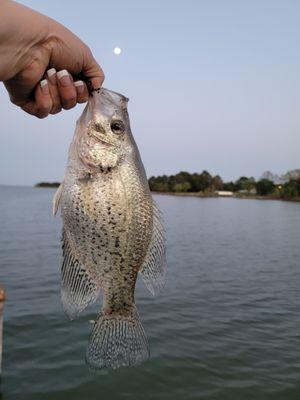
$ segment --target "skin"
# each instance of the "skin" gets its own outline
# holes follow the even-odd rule
[[[104,79],[103,71],[94,58],[89,48],[76,36],[61,24],[29,8],[9,0],[0,0],[0,13],[1,17],[0,32],[0,81],[3,81],[12,102],[28,113],[40,118],[44,118],[51,114],[55,114],[63,109],[73,108],[77,103],[82,103],[88,100],[88,89],[85,82],[89,82],[90,89],[100,88]],[[46,72],[53,67],[56,71],[69,70],[68,76],[58,79],[56,72],[50,78]],[[74,80],[78,80],[78,75],[83,83],[79,86],[74,86]],[[40,85],[40,81],[45,80],[44,85]]]

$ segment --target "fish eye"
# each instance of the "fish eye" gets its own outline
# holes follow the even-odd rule
[[[124,123],[120,120],[115,120],[111,122],[111,128],[112,132],[116,134],[120,134],[124,133],[125,129],[125,127]]]

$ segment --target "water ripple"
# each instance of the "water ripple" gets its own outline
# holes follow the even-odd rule
[[[0,279],[7,287],[8,299],[5,305],[5,318],[2,400],[45,400],[105,398],[113,399],[180,400],[218,399],[239,400],[298,399],[300,391],[300,315],[300,293],[299,244],[300,204],[226,199],[203,199],[157,196],[157,200],[164,212],[168,238],[168,281],[162,296],[154,298],[146,292],[142,282],[138,282],[136,294],[137,305],[149,339],[151,354],[150,360],[141,366],[107,372],[94,373],[85,368],[84,353],[91,327],[89,320],[94,319],[101,305],[101,301],[85,311],[79,319],[70,323],[63,315],[59,297],[60,219],[52,220],[50,212],[53,190],[41,190],[26,188],[0,188]]]

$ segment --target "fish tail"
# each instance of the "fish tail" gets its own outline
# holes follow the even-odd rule
[[[109,368],[114,369],[125,366],[130,366],[139,364],[149,357],[148,342],[135,305],[133,304],[132,308],[127,316],[113,314],[105,315],[102,311],[98,316],[93,328],[89,341],[86,354],[86,363],[93,369]]]

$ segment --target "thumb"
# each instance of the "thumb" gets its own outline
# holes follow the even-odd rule
[[[85,61],[81,72],[83,76],[89,83],[89,85],[93,90],[98,89],[102,86],[105,76],[103,71],[90,52],[89,52]]]

